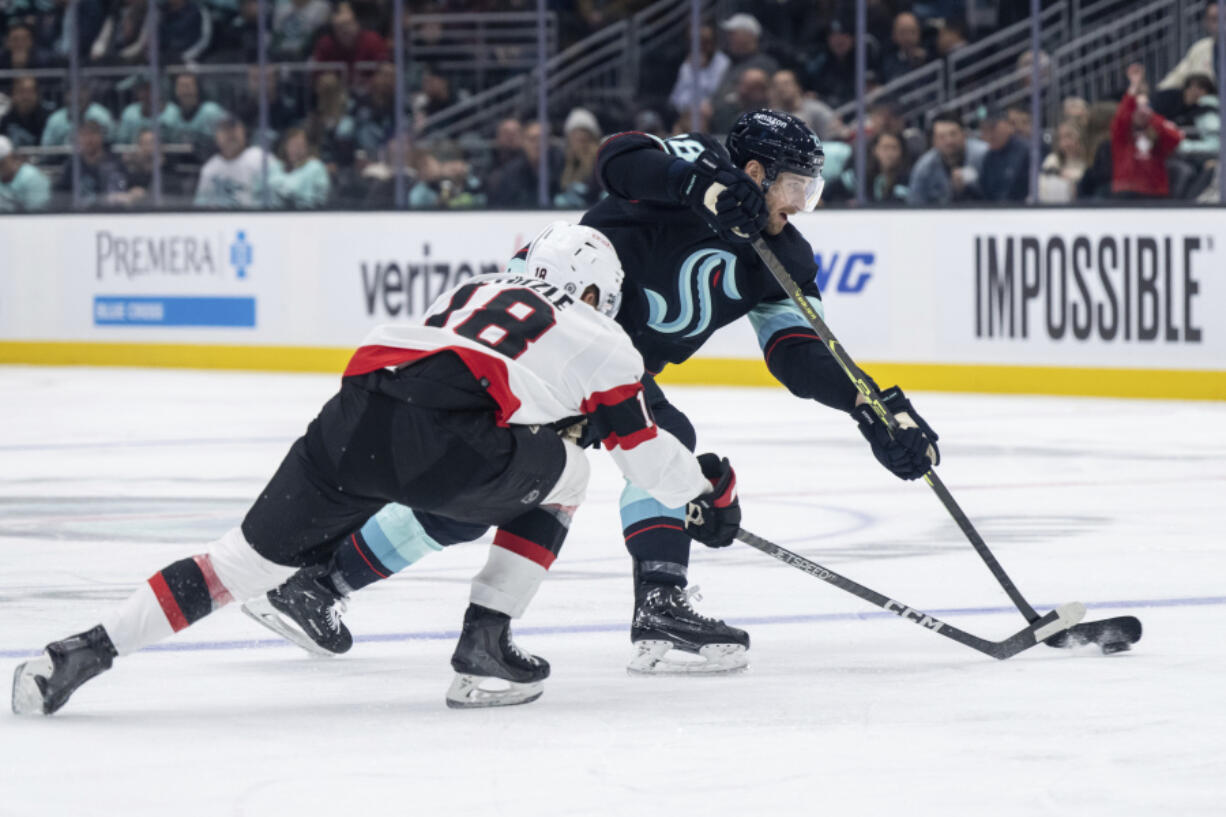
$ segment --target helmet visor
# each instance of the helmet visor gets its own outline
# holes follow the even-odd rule
[[[786,171],[779,174],[772,186],[789,206],[795,207],[798,211],[812,212],[820,201],[820,197],[824,187],[824,180],[820,174],[815,176],[808,176]]]

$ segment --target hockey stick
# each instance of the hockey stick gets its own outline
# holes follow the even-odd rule
[[[992,642],[973,635],[899,602],[836,573],[812,561],[743,529],[739,529],[736,538],[756,549],[898,616],[997,659],[1004,660],[1033,646],[1040,641],[1066,631],[1080,621],[1086,613],[1085,606],[1076,601],[1061,606],[1032,622],[1030,626],[999,642]]]
[[[760,234],[752,240],[751,246],[789,297],[800,310],[822,343],[826,346],[845,373],[892,434],[899,427],[896,418],[885,405],[873,384],[844,349],[817,311],[785,269]],[[930,468],[924,478],[1012,601],[1025,618],[1033,624],[1041,617],[1022,595],[934,470]],[[1141,623],[1136,617],[1124,616],[1080,624],[1048,641],[1050,647],[1070,647],[1090,643],[1098,644],[1106,654],[1126,650],[1141,637]]]

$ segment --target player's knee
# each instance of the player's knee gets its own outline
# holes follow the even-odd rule
[[[296,571],[296,567],[275,563],[258,553],[245,538],[240,528],[235,527],[211,544],[206,552],[219,580],[236,600],[245,601],[280,585]]]
[[[541,505],[557,505],[569,507],[577,507],[583,502],[590,477],[590,466],[582,449],[573,443],[564,441],[566,460],[562,473],[557,482],[546,497],[542,500]]]

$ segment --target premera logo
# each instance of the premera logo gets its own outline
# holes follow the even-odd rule
[[[196,232],[158,234],[130,233],[99,229],[95,234],[94,263],[96,280],[177,277],[227,277],[231,274],[238,279],[248,279],[255,258],[253,245],[245,230],[238,231],[232,241],[226,242],[223,232],[209,233]]]
[[[875,253],[868,251],[854,251],[847,253],[834,252],[826,260],[821,253],[815,253],[814,258],[817,268],[816,281],[820,292],[827,293],[832,285],[835,291],[847,294],[856,294],[863,291],[874,271]]]

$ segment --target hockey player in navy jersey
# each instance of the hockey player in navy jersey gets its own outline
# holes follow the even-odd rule
[[[51,714],[82,684],[111,667],[112,661],[184,629],[230,601],[258,598],[296,574],[306,576],[329,598],[338,591],[320,565],[337,552],[336,544],[389,502],[470,524],[498,526],[490,559],[474,580],[452,667],[457,672],[445,699],[453,707],[522,704],[538,697],[550,665],[518,648],[511,639],[509,620],[522,614],[563,543],[574,509],[582,501],[588,478],[587,458],[575,442],[558,433],[581,419],[610,452],[624,475],[664,504],[687,507],[686,531],[714,547],[731,543],[741,517],[731,466],[713,455],[697,456],[654,421],[642,394],[643,360],[616,321],[623,273],[612,245],[594,228],[556,222],[532,241],[520,273],[476,278],[440,297],[420,324],[379,327],[370,334],[346,367],[341,388],[298,440],[242,522],[200,553],[165,566],[92,629],[49,644],[42,655],[15,668],[11,707],[16,714]]]
[[[796,117],[764,109],[743,115],[730,131],[725,145],[705,134],[687,134],[664,140],[636,132],[613,135],[599,149],[597,172],[609,195],[586,213],[581,223],[598,228],[615,245],[626,272],[618,320],[645,360],[644,394],[658,423],[693,449],[697,435],[688,419],[669,402],[653,378],[667,365],[685,362],[718,329],[748,315],[771,373],[793,394],[851,414],[878,460],[901,479],[916,479],[938,462],[937,436],[897,387],[885,391],[886,401],[903,427],[891,436],[751,248],[748,241],[760,233],[819,312],[823,313],[812,247],[788,220],[795,213],[814,210],[821,196],[824,153],[817,137]],[[629,669],[641,672],[718,672],[745,667],[749,640],[746,632],[694,611],[686,590],[690,537],[684,526],[684,509],[656,499],[629,479],[621,499],[623,537],[634,562],[635,604],[630,635],[635,648]],[[344,543],[333,566],[337,584],[353,590],[396,572],[441,546],[476,537],[482,529],[390,506]],[[308,649],[336,651],[329,644],[352,643],[348,631],[336,616],[324,620],[317,607],[302,602],[302,585],[276,590],[258,604],[284,615],[279,630]],[[522,268],[522,250],[509,269]]]

